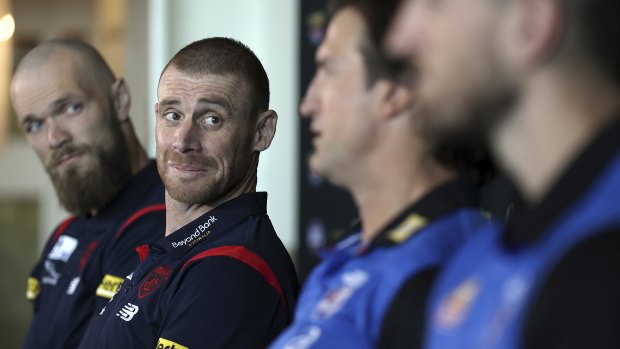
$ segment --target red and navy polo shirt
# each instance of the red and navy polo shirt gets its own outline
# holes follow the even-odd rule
[[[138,249],[142,262],[138,268],[126,278],[119,291],[98,315],[94,315],[79,347],[93,349],[100,348],[264,348],[291,322],[299,287],[295,270],[289,255],[277,235],[266,212],[267,193],[247,193],[218,206],[165,238]]]
[[[34,308],[33,318],[23,348],[27,349],[38,348],[74,348],[78,345],[89,319],[109,301],[127,275],[139,264],[139,260],[135,255],[135,247],[162,236],[165,228],[164,188],[157,171],[155,161],[151,161],[147,166],[133,177],[110,205],[95,217],[75,216],[66,220],[55,230],[46,243],[39,261],[34,268],[28,280],[27,298],[33,302]]]

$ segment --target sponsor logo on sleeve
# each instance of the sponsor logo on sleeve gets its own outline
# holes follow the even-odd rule
[[[187,246],[189,247],[194,245],[212,233],[208,230],[211,226],[214,223],[219,220],[214,216],[210,216],[207,221],[202,224],[198,225],[193,233],[184,239],[177,242],[172,242],[171,244],[173,248],[179,248],[177,247]]]
[[[76,248],[78,244],[78,240],[72,237],[64,235],[61,235],[48,255],[47,259],[53,260],[57,260],[67,262],[70,257]]]
[[[179,344],[170,340],[168,340],[164,338],[159,338],[156,348],[157,349],[190,349],[187,347]]]
[[[120,287],[124,280],[124,278],[115,276],[114,275],[106,274],[102,280],[101,284],[99,286],[96,291],[96,295],[104,298],[111,299],[116,293]]]
[[[149,274],[140,285],[138,292],[138,299],[142,299],[150,294],[163,284],[165,280],[167,280],[172,272],[172,267],[165,265],[161,265],[151,272]]]
[[[128,322],[132,320],[134,316],[138,313],[140,307],[131,303],[127,303],[115,316],[119,317],[123,320]]]
[[[27,289],[26,296],[27,300],[32,301],[36,299],[39,294],[41,290],[39,282],[36,278],[32,277],[29,277],[27,281]]]

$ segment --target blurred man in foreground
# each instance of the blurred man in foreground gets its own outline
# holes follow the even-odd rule
[[[277,115],[269,106],[269,81],[261,63],[251,50],[239,42],[225,38],[209,38],[192,43],[177,53],[164,69],[159,81],[156,111],[156,141],[158,170],[166,189],[166,236],[140,249],[142,263],[124,282],[118,294],[92,321],[79,347],[86,349],[107,348],[264,348],[291,321],[299,286],[291,259],[275,232],[266,213],[267,193],[256,193],[259,153],[269,148],[276,129]]]
[[[325,39],[316,53],[317,70],[300,107],[301,113],[311,119],[314,149],[310,162],[312,169],[336,185],[343,186],[352,194],[360,214],[361,225],[356,227],[331,250],[307,280],[297,308],[295,321],[271,348],[415,348],[420,346],[427,295],[437,271],[463,241],[485,222],[476,206],[475,187],[459,176],[458,159],[468,166],[464,152],[457,156],[456,148],[449,161],[434,154],[428,143],[420,134],[417,115],[414,111],[416,96],[406,64],[389,60],[381,53],[379,44],[397,1],[344,0],[330,2],[331,19]]]
[[[94,48],[84,43],[66,40],[54,40],[43,44],[30,51],[19,64],[12,83],[11,95],[20,126],[48,172],[61,204],[72,216],[57,227],[47,241],[40,259],[28,280],[27,298],[34,303],[34,313],[24,348],[75,348],[79,342],[89,318],[113,296],[123,279],[138,263],[134,249],[164,230],[165,213],[163,185],[157,174],[155,161],[149,161],[135,134],[129,117],[130,93],[124,81],[115,77],[107,64]]]
[[[616,348],[620,346],[620,299],[620,274],[617,267],[620,263],[620,207],[617,202],[620,192],[620,23],[617,19],[620,3],[615,0],[521,0],[423,1],[405,0],[388,42],[392,54],[410,56],[420,71],[420,105],[428,119],[427,130],[439,141],[458,135],[487,138],[499,163],[516,184],[522,197],[506,227],[480,234],[463,248],[442,275],[432,301],[428,348]]]

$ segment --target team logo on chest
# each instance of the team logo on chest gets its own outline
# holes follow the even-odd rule
[[[168,279],[172,271],[172,267],[165,265],[163,265],[158,267],[153,271],[149,273],[149,274],[141,284],[138,291],[138,299],[142,299],[150,294],[158,288],[164,281]]]
[[[468,278],[456,287],[440,304],[434,315],[435,324],[445,329],[452,329],[460,326],[469,311],[472,304],[475,300],[480,290],[480,282],[475,278]]]
[[[342,275],[341,280],[342,284],[326,294],[316,306],[313,313],[313,316],[318,319],[325,319],[330,317],[341,309],[346,303],[358,288],[362,287],[369,280],[369,275],[364,271],[356,269]]]

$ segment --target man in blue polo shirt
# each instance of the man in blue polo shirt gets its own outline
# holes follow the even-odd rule
[[[498,161],[517,186],[522,198],[505,227],[480,233],[456,255],[440,279],[431,304],[427,348],[620,348],[620,253],[620,74],[620,2],[616,0],[469,0],[416,1],[406,0],[389,42],[393,52],[410,55],[420,69],[420,106],[428,117],[427,129],[438,141],[460,136],[489,139]]]
[[[476,187],[459,176],[457,159],[467,168],[466,149],[442,149],[443,158],[431,148],[429,141],[422,136],[413,102],[416,97],[406,64],[389,60],[379,51],[379,41],[398,1],[341,0],[330,2],[331,19],[325,37],[316,54],[317,70],[300,107],[300,112],[310,118],[314,150],[309,162],[312,169],[332,182],[345,188],[352,194],[360,213],[361,224],[326,254],[324,260],[313,272],[307,281],[300,297],[294,322],[270,348],[415,348],[420,346],[426,298],[437,271],[464,240],[485,222],[476,205]]]
[[[88,319],[112,297],[125,276],[133,270],[139,261],[133,250],[163,231],[165,215],[163,186],[156,170],[156,163],[148,159],[135,134],[129,116],[130,96],[125,81],[114,77],[112,71],[95,49],[83,43],[66,40],[54,40],[36,47],[25,56],[18,66],[12,83],[11,94],[20,125],[50,176],[60,202],[72,215],[54,231],[45,245],[40,259],[34,268],[28,281],[27,298],[33,302],[35,313],[23,348],[75,348],[80,341]]]
[[[266,211],[267,193],[256,193],[258,155],[270,146],[276,128],[277,114],[269,108],[269,82],[261,63],[249,48],[235,40],[224,38],[209,38],[192,43],[178,52],[164,69],[159,82],[156,109],[157,165],[166,189],[167,208],[165,237],[138,250],[143,263],[125,280],[116,296],[91,322],[80,345],[83,349],[110,348],[264,348],[291,321],[298,291],[298,281],[290,257],[273,229]]]

